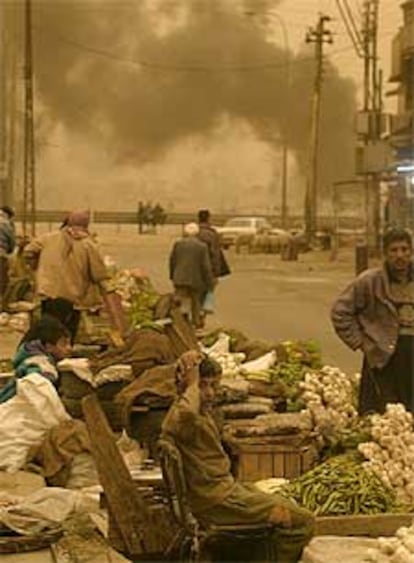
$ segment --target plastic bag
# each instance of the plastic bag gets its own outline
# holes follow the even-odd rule
[[[215,296],[213,291],[208,291],[205,296],[202,306],[202,310],[206,313],[214,313],[215,309]]]

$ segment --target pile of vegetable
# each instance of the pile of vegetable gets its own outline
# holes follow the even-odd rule
[[[355,407],[356,399],[356,389],[359,382],[359,375],[349,377],[338,368],[326,366],[317,371],[310,371],[305,374],[304,381],[299,383],[303,400],[314,421],[314,428],[324,440],[325,445],[332,445],[338,443],[345,434],[357,423],[358,415]]]
[[[309,368],[316,369],[321,366],[321,356],[319,344],[311,340],[309,341],[284,341],[276,346],[276,350],[277,362],[275,362],[266,369],[257,370],[250,366],[248,371],[245,363],[242,368],[247,371],[246,376],[249,380],[256,380],[274,384],[275,383],[283,384],[286,389],[286,407],[289,412],[298,412],[304,408],[305,404],[301,396],[300,383],[303,381],[305,374]],[[270,358],[270,353],[262,358]]]
[[[359,451],[366,458],[365,467],[374,473],[387,485],[394,489],[399,501],[406,504],[414,504],[414,444],[413,415],[407,411],[402,404],[388,404],[383,415],[375,414],[371,416],[371,428],[372,441],[363,443],[358,446]]]
[[[376,548],[368,550],[365,560],[376,563],[414,563],[414,520],[410,527],[404,526],[398,529],[394,537],[382,537],[378,538]]]
[[[202,347],[202,351],[207,354],[210,358],[214,360],[221,366],[224,377],[232,377],[237,376],[240,372],[240,366],[246,357],[244,353],[234,353],[230,352],[230,336],[223,332],[218,334],[218,337],[210,347]]]
[[[332,458],[304,474],[300,477],[291,481],[288,485],[283,488],[282,494],[292,498],[318,516],[364,514],[373,514],[391,512],[396,509],[396,500],[394,492],[388,487],[372,472],[364,468],[358,456],[347,454]]]
[[[123,307],[127,313],[131,324],[134,328],[139,328],[151,324],[154,319],[154,312],[160,296],[155,290],[149,279],[141,276],[139,271],[135,274],[134,270],[119,270],[114,276],[111,281],[115,288],[117,293],[121,296]]]

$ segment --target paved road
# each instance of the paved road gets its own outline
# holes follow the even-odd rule
[[[348,350],[335,335],[329,322],[329,309],[334,298],[353,276],[352,254],[341,254],[339,262],[331,263],[326,253],[315,255],[301,255],[299,262],[282,262],[279,255],[238,255],[230,250],[228,256],[233,273],[221,281],[217,290],[217,313],[209,321],[210,326],[218,326],[238,328],[253,338],[274,341],[285,339],[315,339],[321,343],[325,361],[336,365],[349,372],[357,371],[360,366],[359,354]],[[180,232],[178,227],[165,227],[159,235],[138,235],[134,227],[109,227],[98,225],[96,230],[104,253],[112,256],[121,267],[142,267],[147,271],[158,291],[165,292],[170,290],[167,267],[169,252],[173,242]],[[0,337],[0,357],[8,356],[14,348],[16,339],[2,333]]]
[[[360,355],[349,350],[341,343],[332,330],[329,318],[329,311],[334,298],[353,276],[352,253],[341,253],[338,262],[330,263],[328,253],[301,255],[299,262],[282,262],[279,255],[237,255],[231,249],[227,254],[233,273],[221,281],[217,290],[217,313],[210,321],[211,325],[238,328],[253,338],[275,341],[283,339],[316,339],[321,343],[325,361],[350,372],[358,371],[360,367]],[[124,227],[117,233],[114,227],[106,230],[101,239],[104,250],[114,256],[122,267],[142,266],[147,270],[159,291],[168,291],[170,287],[168,280],[167,267],[168,255],[173,241],[179,234],[179,230],[171,228],[156,236],[146,235],[140,237],[131,229]]]

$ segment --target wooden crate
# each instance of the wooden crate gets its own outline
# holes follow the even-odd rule
[[[314,466],[317,460],[317,450],[312,442],[300,445],[294,445],[287,443],[251,443],[239,441],[234,450],[238,458],[237,467],[237,477],[243,481],[256,481],[276,477],[282,477],[288,479],[300,476]]]
[[[367,536],[371,537],[388,536],[393,536],[400,526],[410,526],[414,519],[414,514],[402,513],[384,513],[386,514],[366,515],[332,516],[318,517],[316,519],[315,535],[358,536]]]

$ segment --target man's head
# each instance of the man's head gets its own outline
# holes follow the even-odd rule
[[[200,362],[199,369],[199,379],[200,401],[200,412],[209,412],[215,404],[216,396],[221,377],[222,371],[221,365],[217,362],[209,358],[205,358]]]
[[[412,261],[412,238],[409,232],[406,230],[398,228],[394,228],[387,231],[384,236],[383,241],[385,260],[392,273],[397,276],[402,276],[407,274],[410,268]]]
[[[201,223],[209,223],[210,221],[210,211],[207,209],[202,209],[198,211],[198,222]]]
[[[75,210],[70,213],[65,220],[68,227],[74,227],[86,229],[88,228],[90,220],[90,215],[89,210]]]
[[[24,337],[22,342],[25,343],[33,341],[40,341],[46,352],[50,354],[58,361],[68,356],[71,351],[70,334],[67,328],[57,319],[47,315],[45,315],[31,327]]]
[[[197,224],[193,222],[191,223],[189,223],[184,226],[184,236],[189,237],[195,237],[197,236],[199,232],[199,228]]]
[[[0,206],[0,211],[2,211],[10,220],[13,219],[14,215],[15,215],[14,211],[10,206],[6,205],[1,207]]]

